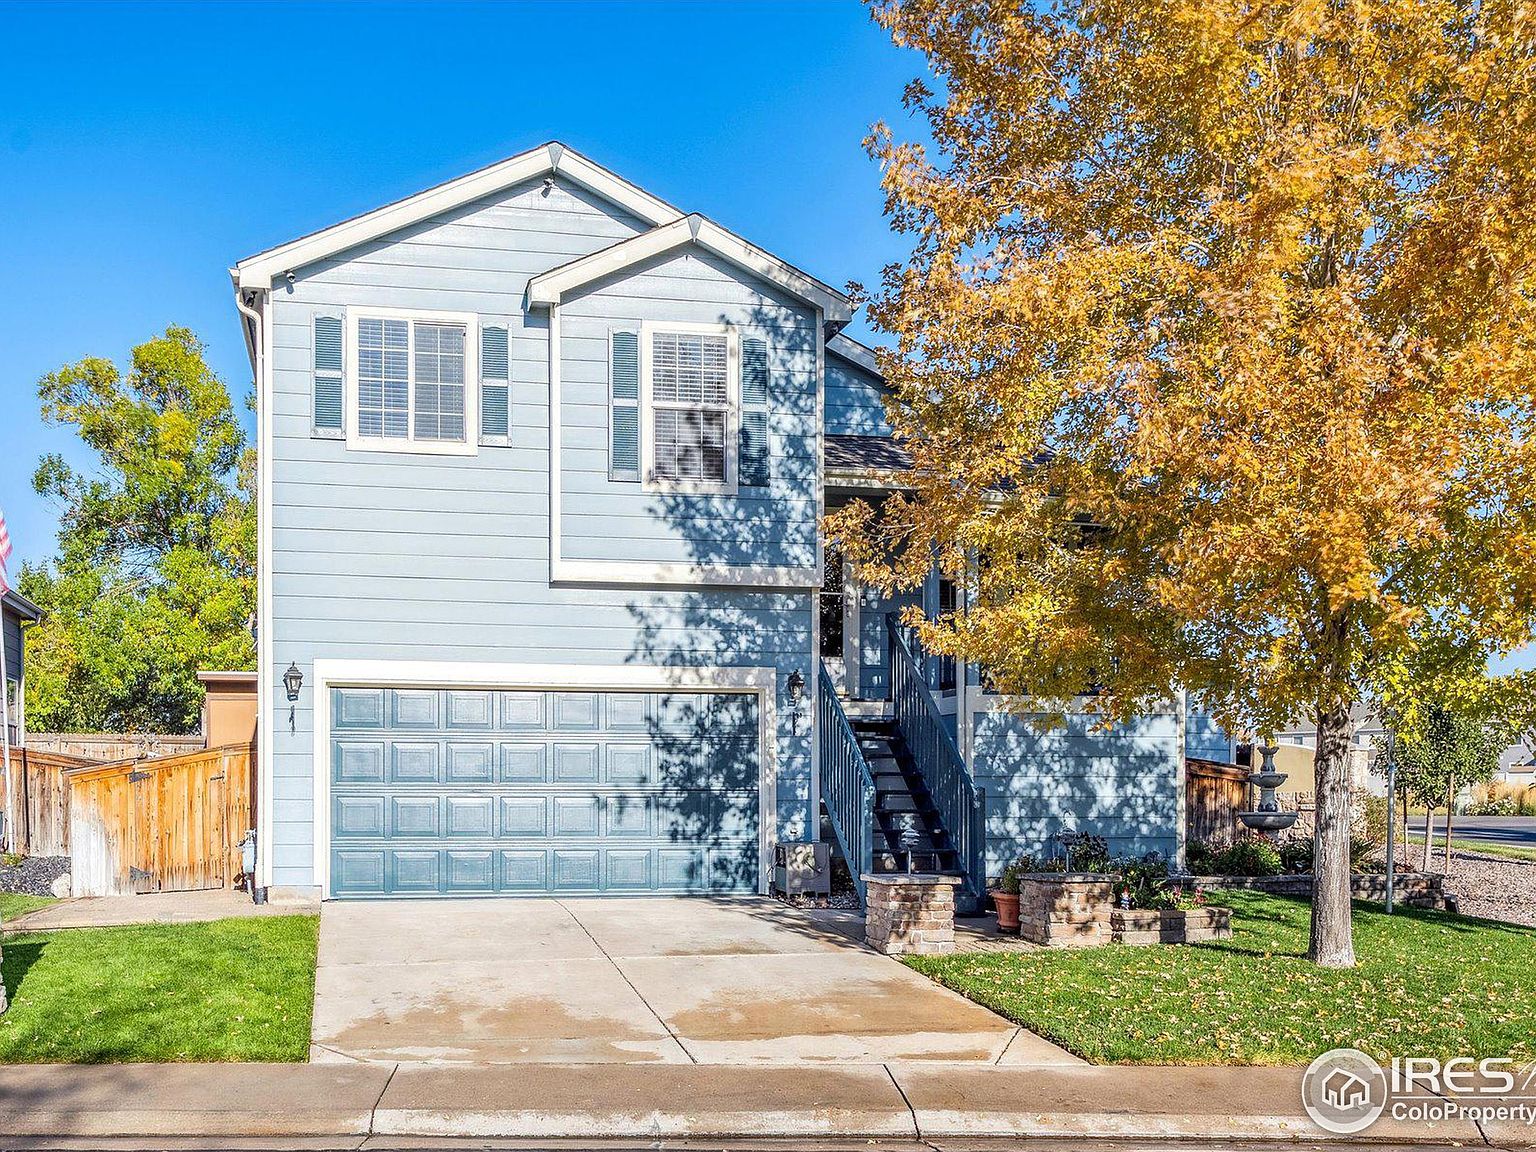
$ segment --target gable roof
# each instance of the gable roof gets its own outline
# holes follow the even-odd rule
[[[275,276],[420,222],[540,176],[558,174],[613,202],[653,226],[679,220],[682,212],[558,142],[551,142],[397,201],[241,260],[231,270],[237,289],[269,289]]]
[[[820,308],[826,324],[839,326],[851,320],[853,308],[849,297],[698,214],[692,214],[532,277],[527,288],[530,306],[559,304],[564,294],[650,259],[689,244],[697,244],[727,261],[758,276],[795,297]]]
[[[0,597],[0,602],[8,609],[21,618],[35,622],[40,622],[44,615],[43,611],[31,601],[12,588],[7,588]]]
[[[883,386],[887,384],[880,370],[874,349],[839,332],[828,340],[826,345],[827,351],[875,376]]]

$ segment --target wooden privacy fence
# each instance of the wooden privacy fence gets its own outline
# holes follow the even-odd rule
[[[239,842],[251,824],[253,748],[249,745],[232,745],[175,756],[78,768],[68,772],[73,896],[92,896],[230,887],[240,876]]]
[[[1236,813],[1249,807],[1249,768],[1190,757],[1186,762],[1186,838],[1188,842],[1231,843],[1238,826]]]
[[[26,737],[29,751],[54,753],[80,758],[97,763],[115,762],[129,759],[168,756],[203,750],[206,742],[201,734],[119,733],[77,733],[29,732]]]
[[[64,856],[70,853],[67,770],[94,763],[83,757],[38,751],[29,747],[10,749],[11,793],[4,805],[10,850],[23,855],[44,856]]]

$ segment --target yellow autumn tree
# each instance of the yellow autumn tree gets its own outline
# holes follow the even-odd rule
[[[827,525],[868,581],[913,586],[937,563],[971,593],[962,612],[924,627],[929,646],[982,665],[997,688],[1063,707],[1090,683],[1107,718],[1123,718],[1185,686],[1236,730],[1263,734],[1297,713],[1315,718],[1317,821],[1311,955],[1321,965],[1351,965],[1347,756],[1351,705],[1384,693],[1411,696],[1413,676],[1455,679],[1530,638],[1536,614],[1536,24],[1528,4],[1406,0],[1296,2],[1112,0],[1030,7],[1013,0],[879,0],[873,14],[898,42],[924,55],[933,77],[906,92],[928,141],[903,140],[878,125],[868,145],[881,162],[889,217],[913,247],[872,296],[871,317],[898,342],[883,364],[894,385],[891,419],[913,460],[903,494],[879,506],[853,504]]]

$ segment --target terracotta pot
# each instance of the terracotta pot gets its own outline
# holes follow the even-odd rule
[[[1018,893],[1008,893],[997,890],[989,892],[998,918],[998,928],[1000,932],[1017,933],[1020,927],[1019,911],[1020,899]]]

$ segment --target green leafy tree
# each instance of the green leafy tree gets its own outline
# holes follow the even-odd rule
[[[1435,809],[1442,806],[1446,809],[1444,868],[1449,871],[1451,860],[1451,838],[1455,796],[1463,787],[1488,781],[1496,772],[1501,751],[1509,742],[1512,730],[1504,724],[1478,712],[1462,710],[1439,702],[1415,710],[1413,721],[1398,734],[1395,749],[1398,788],[1426,809],[1423,868],[1430,868]]]
[[[33,478],[36,491],[61,506],[57,555],[46,566],[23,568],[18,585],[48,613],[28,640],[28,722],[36,729],[181,732],[196,730],[202,694],[195,675],[199,668],[253,668],[256,537],[254,498],[255,463],[224,383],[205,363],[203,345],[190,330],[172,326],[162,335],[134,348],[126,375],[105,358],[86,358],[44,376],[37,387],[46,423],[73,426],[100,466],[87,471],[74,468],[59,455],[43,456]]]

